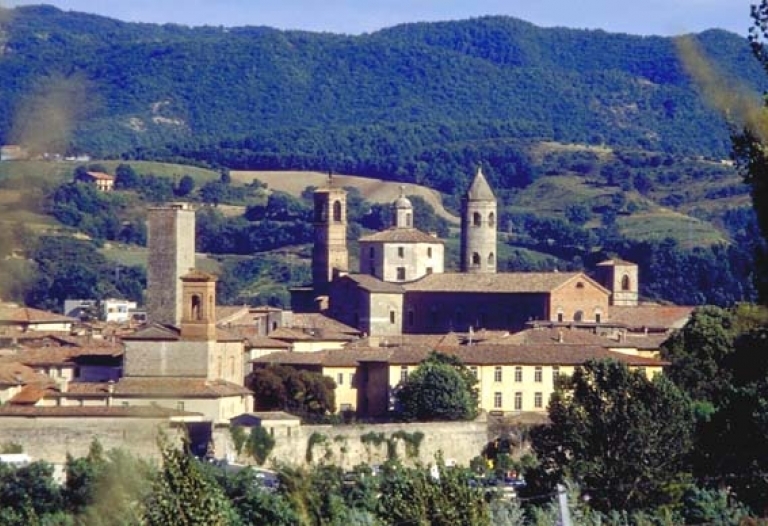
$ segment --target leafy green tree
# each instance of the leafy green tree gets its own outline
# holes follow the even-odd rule
[[[249,469],[243,469],[234,474],[228,474],[223,470],[219,469],[214,472],[214,476],[224,492],[233,505],[243,525],[293,526],[300,523],[297,516],[287,499],[281,493],[266,491],[254,471]]]
[[[195,180],[190,175],[186,174],[181,177],[175,190],[175,195],[181,197],[185,197],[189,195],[194,191],[195,187]]]
[[[725,362],[734,349],[734,339],[736,335],[734,330],[735,320],[732,312],[719,307],[707,306],[695,309],[690,319],[682,329],[675,332],[662,346],[662,357],[670,362],[666,372],[671,380],[689,395],[692,399],[713,404],[717,401],[723,389],[730,384],[731,374]]]
[[[467,469],[456,467],[447,467],[439,457],[435,467],[436,477],[429,468],[421,466],[411,468],[405,467],[398,463],[390,463],[384,466],[380,488],[380,501],[379,516],[388,524],[410,524],[422,526],[453,525],[490,525],[490,510],[484,496],[484,490],[472,481],[472,475]]]
[[[115,189],[123,190],[136,189],[140,186],[140,178],[133,168],[127,164],[121,164],[117,166],[115,173]]]
[[[690,399],[661,374],[649,381],[641,371],[632,372],[617,361],[589,361],[556,388],[549,405],[550,424],[534,428],[531,433],[531,442],[540,466],[526,475],[531,491],[547,491],[568,476],[589,493],[591,505],[598,510],[636,510],[654,508],[675,501],[676,496],[672,488],[684,482],[687,458],[693,443],[694,419]]]
[[[434,352],[417,367],[397,389],[396,396],[398,416],[408,421],[465,420],[476,418],[478,402],[475,377],[457,358]]]
[[[283,410],[310,420],[322,419],[336,410],[335,401],[335,392],[336,384],[332,379],[319,373],[303,370],[297,370],[288,366],[271,365],[266,367],[254,370],[248,383],[254,392],[255,403],[258,410]]]
[[[45,462],[38,461],[22,467],[13,467],[0,462],[0,510],[10,510],[19,518],[27,517],[27,523],[34,522],[33,518],[38,518],[63,511],[63,501],[61,489],[53,480],[53,466]]]
[[[199,461],[182,449],[161,441],[160,446],[162,458],[162,466],[152,483],[152,491],[143,504],[144,523],[150,526],[166,526],[170,524],[187,526],[198,525],[229,526],[236,513],[220,487],[200,465]]]

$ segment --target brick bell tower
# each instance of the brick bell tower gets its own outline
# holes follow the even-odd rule
[[[314,194],[314,241],[312,257],[312,271],[314,292],[315,296],[327,295],[330,282],[340,273],[348,271],[348,252],[346,240],[347,228],[347,214],[346,191],[342,188],[335,187],[332,175],[329,175],[326,187],[318,188]]]
[[[497,202],[492,190],[484,176],[480,167],[478,167],[475,177],[461,203],[461,272],[470,273],[495,273],[497,268]]]
[[[182,339],[197,341],[216,341],[216,295],[215,290],[216,276],[191,268],[188,273],[181,277],[182,287],[182,316],[180,326]]]

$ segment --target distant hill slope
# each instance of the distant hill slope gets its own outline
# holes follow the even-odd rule
[[[262,27],[218,28],[126,23],[97,16],[64,12],[49,6],[27,6],[4,11],[0,21],[0,143],[21,142],[40,149],[86,151],[98,156],[125,154],[149,157],[162,144],[168,156],[186,152],[201,144],[216,145],[215,151],[246,149],[261,156],[244,158],[240,165],[266,164],[265,158],[291,156],[294,168],[308,158],[318,165],[328,156],[357,156],[388,160],[394,173],[407,154],[437,145],[471,145],[490,140],[524,139],[599,144],[724,157],[730,149],[726,127],[700,98],[683,70],[672,39],[558,28],[546,29],[509,17],[488,17],[456,22],[407,24],[357,37],[279,30]],[[751,59],[745,38],[722,31],[708,31],[694,37],[719,68],[759,94],[765,86],[759,66]],[[220,157],[224,164],[238,164],[236,152]]]

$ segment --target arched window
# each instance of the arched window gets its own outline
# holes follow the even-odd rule
[[[488,256],[487,260],[488,266],[493,266],[495,263],[495,257],[493,252],[491,252]]]
[[[201,305],[201,298],[197,295],[193,295],[191,298],[191,320],[202,320]]]
[[[574,313],[574,321],[579,322],[583,321],[583,312],[579,310]]]
[[[333,206],[333,220],[336,222],[341,222],[342,220],[342,206],[340,201],[334,201]]]
[[[625,291],[629,291],[631,288],[631,284],[630,279],[628,275],[624,275],[622,278],[621,283],[621,290]]]
[[[406,213],[405,219],[406,227],[412,227],[412,214],[410,213]]]
[[[481,260],[480,256],[476,251],[472,256],[472,265],[475,266],[480,266],[481,262]]]
[[[473,226],[478,227],[481,225],[481,221],[482,221],[481,215],[478,211],[473,214]]]
[[[490,212],[488,218],[488,223],[489,227],[495,227],[495,214],[492,212]]]

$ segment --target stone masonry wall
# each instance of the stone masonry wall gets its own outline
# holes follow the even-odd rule
[[[145,459],[160,459],[157,438],[160,430],[175,443],[180,436],[180,430],[170,427],[166,419],[129,418],[91,418],[83,417],[73,418],[51,417],[40,418],[32,417],[3,417],[0,421],[0,445],[12,443],[21,444],[25,453],[29,454],[34,460],[43,460],[53,463],[65,463],[67,454],[77,457],[85,456],[93,439],[97,438],[105,450],[120,448]]]
[[[267,461],[267,466],[274,462],[301,466],[322,462],[337,464],[347,470],[361,463],[380,464],[388,459],[388,441],[394,443],[398,459],[408,462],[434,463],[437,454],[441,453],[445,461],[467,466],[472,458],[480,454],[488,439],[487,423],[483,417],[473,422],[443,422],[429,423],[338,425],[311,425],[289,428],[274,428],[275,446]],[[229,428],[221,427],[213,431],[217,457],[234,451]],[[409,450],[404,439],[397,437],[398,433],[406,433],[412,436],[418,432],[424,435],[420,445],[416,451]],[[241,456],[239,461],[248,462],[246,456]]]

